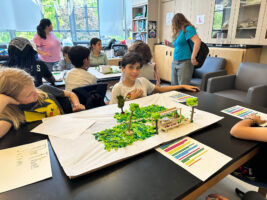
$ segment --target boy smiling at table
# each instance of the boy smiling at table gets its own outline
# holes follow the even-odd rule
[[[179,90],[183,89],[194,92],[199,91],[199,88],[194,86],[185,85],[167,86],[163,87],[157,86],[151,83],[150,81],[143,77],[137,78],[140,73],[140,69],[142,68],[142,62],[143,64],[142,58],[138,53],[132,52],[125,55],[122,60],[122,71],[124,74],[124,79],[120,82],[116,84],[112,90],[110,101],[110,104],[114,104],[117,103],[117,96],[121,95],[127,100],[131,100],[139,98],[144,97],[153,93],[162,93],[174,90]]]

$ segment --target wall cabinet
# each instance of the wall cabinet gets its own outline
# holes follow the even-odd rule
[[[263,19],[263,21],[264,19],[263,24],[260,36],[260,44],[263,45],[267,45],[267,2],[265,5],[265,13]]]
[[[213,47],[208,49],[210,50],[209,55],[209,56],[214,57],[218,57],[225,58],[226,60],[226,68],[227,74],[236,74],[237,72],[241,62],[254,62],[259,63],[260,59],[261,51],[263,49],[259,48],[240,49],[238,48],[221,48]]]
[[[212,14],[211,18],[214,19],[210,25],[210,31],[208,41],[209,43],[222,44],[258,44],[262,44],[261,39],[260,41],[263,26],[265,26],[263,17],[266,12],[266,0],[238,0],[234,1],[230,0],[213,0],[213,8],[211,14]]]
[[[164,45],[155,45],[154,52],[154,62],[155,62],[159,72],[160,76],[161,79],[165,81],[171,82],[171,66],[173,59],[173,54],[174,48],[169,47]]]

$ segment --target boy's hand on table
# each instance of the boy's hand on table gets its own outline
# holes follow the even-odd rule
[[[253,114],[248,115],[246,118],[248,118],[254,120],[255,123],[259,125],[265,123],[266,121],[267,120],[262,120],[260,117],[260,116]]]
[[[206,199],[207,200],[228,200],[230,199],[226,198],[219,194],[211,194],[207,196]]]
[[[183,89],[194,92],[196,92],[200,90],[198,87],[194,86],[187,85],[183,85]]]
[[[72,112],[76,112],[80,111],[85,110],[85,106],[81,104],[75,104],[72,109],[74,111]]]

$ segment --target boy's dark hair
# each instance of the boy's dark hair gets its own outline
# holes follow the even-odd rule
[[[81,46],[73,46],[75,47],[71,47],[71,48],[68,52],[69,59],[70,59],[72,64],[77,68],[81,68],[83,65],[84,64],[83,61],[85,58],[89,58],[90,52],[88,48]]]
[[[141,41],[142,42],[137,42],[132,45],[130,49],[129,47],[129,52],[135,52],[140,53],[140,56],[141,54],[143,60],[143,64],[146,64],[150,62],[152,58],[151,50],[150,50],[149,46],[145,43]]]
[[[63,55],[67,54],[71,48],[70,46],[64,46],[62,49],[62,51]]]
[[[123,58],[121,64],[121,65],[124,69],[126,66],[126,65],[131,64],[140,63],[140,68],[142,68],[143,64],[142,60],[142,56],[138,53],[134,52],[130,52],[126,54]]]

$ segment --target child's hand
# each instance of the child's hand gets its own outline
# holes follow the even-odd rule
[[[223,195],[215,194],[211,194],[207,196],[206,199],[207,200],[212,200],[210,199],[219,200],[229,200],[229,199],[222,196]]]
[[[183,85],[183,89],[194,92],[196,92],[200,90],[198,87],[194,86],[187,85]]]
[[[72,112],[76,112],[80,111],[85,110],[85,106],[81,104],[75,104],[72,109],[74,111]]]
[[[12,104],[19,105],[20,103],[16,100],[13,98],[3,94],[0,94],[0,102],[6,102],[6,104]]]
[[[131,93],[131,99],[130,97],[131,100],[143,97],[143,90],[139,89],[134,89]]]
[[[255,123],[259,125],[265,123],[266,121],[267,120],[262,120],[260,117],[260,116],[253,114],[248,115],[246,118],[248,118],[254,120]]]

